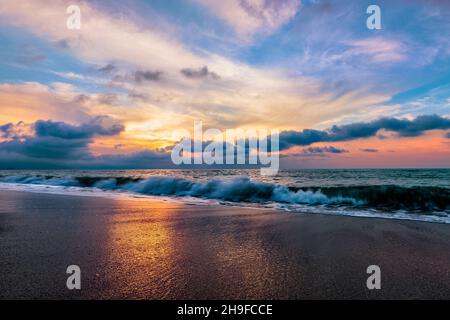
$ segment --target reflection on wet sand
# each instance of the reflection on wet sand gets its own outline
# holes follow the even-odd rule
[[[283,276],[289,269],[290,263],[286,263],[288,259],[283,259],[283,252],[277,251],[275,247],[265,239],[264,228],[264,223],[253,221],[258,215],[262,217],[264,213],[251,212],[247,215],[236,215],[230,214],[224,218],[213,215],[200,215],[193,219],[187,220],[176,224],[176,229],[179,235],[177,249],[177,253],[185,262],[184,276],[188,281],[189,287],[183,294],[188,297],[195,298],[209,297],[214,299],[231,297],[242,298],[261,298],[280,295],[279,288],[283,286]],[[274,282],[280,282],[274,287]]]
[[[180,206],[172,204],[118,201],[119,208],[108,223],[108,248],[105,253],[108,263],[107,270],[115,270],[105,278],[108,288],[107,293],[114,294],[120,292],[120,297],[164,299],[171,298],[202,298],[206,296],[212,298],[221,298],[237,294],[235,288],[239,288],[239,296],[243,298],[250,296],[268,297],[273,287],[272,282],[287,269],[276,258],[278,254],[265,243],[251,217],[240,215],[230,215],[226,218],[214,216],[214,212],[195,213],[195,207]]]
[[[146,298],[144,297],[164,298],[170,294],[172,280],[176,266],[176,258],[174,244],[174,235],[170,218],[178,206],[161,203],[149,205],[143,202],[134,202],[118,201],[119,208],[109,221],[108,226],[107,260],[113,273],[107,275],[107,282],[111,287],[111,292],[115,293],[119,292],[122,298],[131,297]]]

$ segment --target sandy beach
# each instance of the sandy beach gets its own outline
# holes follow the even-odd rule
[[[0,191],[0,299],[288,299],[450,299],[450,225],[433,223],[279,212],[271,210],[215,206],[198,206],[150,200],[142,201],[8,191]],[[382,290],[368,290],[366,286],[366,267],[374,264],[379,265],[382,273]],[[66,287],[67,265],[79,265],[82,273],[82,289],[70,291]]]

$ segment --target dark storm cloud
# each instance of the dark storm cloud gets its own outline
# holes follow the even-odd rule
[[[166,168],[173,167],[169,152],[162,150],[149,150],[127,155],[112,155],[96,156],[92,155],[89,149],[89,144],[93,142],[93,137],[106,136],[114,136],[119,134],[124,130],[124,126],[105,116],[99,116],[84,124],[74,125],[63,122],[47,121],[40,120],[27,127],[34,129],[34,133],[21,134],[20,130],[24,123],[0,125],[0,133],[3,138],[9,138],[8,140],[0,143],[0,169],[27,169],[78,168],[83,169],[112,168]]]
[[[216,80],[220,79],[220,76],[214,72],[209,71],[207,66],[205,66],[199,69],[192,69],[190,68],[182,69],[181,72],[185,77],[192,79],[199,79],[210,78]]]
[[[90,153],[87,147],[88,140],[83,139],[69,140],[51,137],[43,138],[32,138],[22,142],[15,140],[4,143],[0,143],[0,169],[50,169],[55,168],[88,169],[120,169],[171,168],[175,167],[171,161],[170,154],[166,152],[149,150],[127,155],[109,155],[95,156]]]
[[[20,154],[32,158],[62,159],[73,158],[84,158],[90,154],[87,149],[88,139],[67,139],[49,136],[44,137],[31,137],[24,140],[15,139],[7,142],[0,143],[0,150],[12,153]]]
[[[418,136],[429,130],[443,130],[450,129],[450,119],[445,118],[437,115],[422,115],[413,120],[390,118],[383,118],[370,122],[362,122],[338,126],[334,126],[329,129],[323,131],[311,129],[305,129],[301,131],[285,131],[280,133],[280,149],[283,150],[297,145],[304,146],[319,142],[330,142],[347,141],[362,138],[368,138],[376,135],[378,131],[383,129],[389,131],[396,132],[399,136],[404,137]]]
[[[118,123],[114,123],[109,117],[103,116],[93,118],[90,122],[76,126],[62,122],[46,121],[40,120],[35,123],[35,132],[37,137],[55,137],[68,140],[73,139],[89,139],[95,136],[112,136],[118,134],[124,130],[124,126]]]
[[[73,125],[62,122],[48,121],[39,120],[31,126],[34,130],[34,135],[30,135],[29,133],[20,135],[18,128],[24,126],[22,122],[15,125],[9,124],[0,126],[0,130],[5,138],[11,138],[8,140],[0,143],[0,151],[14,155],[13,158],[19,155],[30,158],[42,159],[40,158],[51,159],[70,160],[88,158],[90,154],[88,146],[96,136],[113,136],[121,133],[124,129],[123,125],[115,122],[111,118],[104,116],[94,118],[89,122],[79,125]]]
[[[285,131],[281,132],[279,137],[280,139],[280,150],[287,149],[296,145],[304,146],[312,144],[316,142],[329,141],[327,132],[310,129],[305,129],[301,131]]]

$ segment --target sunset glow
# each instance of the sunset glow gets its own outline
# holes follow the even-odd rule
[[[407,132],[382,127],[372,134],[307,143],[294,143],[282,151],[281,168],[338,167],[448,167],[450,160],[450,54],[448,4],[436,1],[428,7],[418,0],[408,4],[408,10],[402,9],[401,2],[379,1],[386,9],[381,30],[366,29],[368,1],[351,1],[344,6],[339,1],[285,0],[270,4],[250,0],[248,8],[237,1],[107,1],[48,1],[44,9],[39,1],[12,1],[0,0],[0,151],[2,168],[67,167],[96,167],[107,161],[110,167],[133,166],[140,168],[171,167],[170,150],[180,137],[173,136],[176,129],[192,130],[194,121],[202,121],[206,127],[221,130],[243,128],[277,129],[283,134],[311,129],[326,132],[337,126],[369,124],[382,118],[410,121],[414,128]],[[93,132],[74,143],[57,142],[58,148],[68,148],[56,156],[48,152],[52,146],[37,150],[44,143],[34,130],[37,122],[49,120],[47,127],[61,122],[71,127],[55,125],[59,129],[73,130],[93,128]],[[75,2],[81,9],[81,29],[68,30],[66,8]],[[51,136],[66,141],[67,133],[59,133]],[[435,116],[434,120],[425,119],[425,125],[419,120],[421,116]],[[426,33],[425,30],[442,30],[438,33]],[[119,130],[107,131],[114,124]]]

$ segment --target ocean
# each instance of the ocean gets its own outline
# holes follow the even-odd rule
[[[209,203],[234,206],[275,209],[291,213],[314,213],[378,218],[414,220],[443,223],[450,223],[450,169],[323,169],[283,170],[276,176],[261,176],[259,169],[240,170],[236,169],[216,170],[179,170],[32,170],[0,171],[0,189],[32,191],[37,192],[68,193],[82,195],[102,195],[110,197],[155,197],[170,201],[179,201],[205,206]]]

